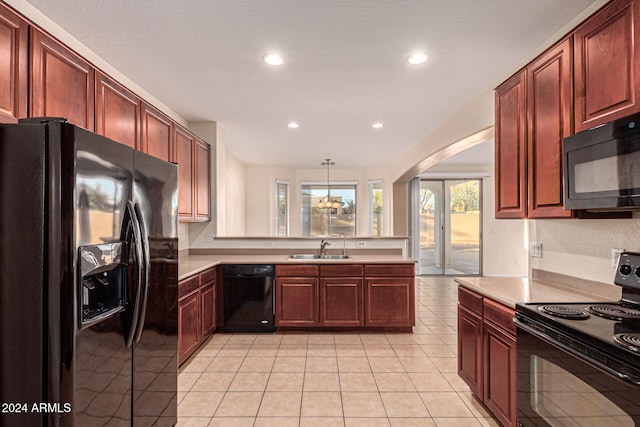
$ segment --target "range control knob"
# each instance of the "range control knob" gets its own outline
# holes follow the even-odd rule
[[[622,275],[629,275],[632,271],[632,267],[626,264],[625,264],[620,266],[619,270]],[[636,273],[637,275],[640,271],[640,267],[637,271],[636,269]]]

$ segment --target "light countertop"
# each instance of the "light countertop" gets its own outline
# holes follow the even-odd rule
[[[327,264],[416,264],[417,260],[398,255],[373,255],[359,254],[349,255],[350,259],[341,260],[331,259],[288,259],[286,255],[281,254],[267,255],[184,255],[180,254],[178,266],[178,279],[182,280],[193,275],[220,264],[312,264],[316,265]]]
[[[458,277],[454,279],[458,284],[510,307],[514,308],[517,302],[559,303],[566,302],[592,302],[617,301],[617,299],[609,298],[598,295],[545,282],[523,278],[481,277]]]

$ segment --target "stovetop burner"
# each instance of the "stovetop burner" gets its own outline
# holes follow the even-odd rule
[[[538,310],[556,317],[575,320],[582,320],[586,319],[590,317],[589,313],[582,310],[569,307],[561,305],[545,305],[538,307]]]
[[[640,333],[621,333],[613,336],[613,339],[618,343],[628,349],[635,352],[640,352]]]
[[[620,321],[629,321],[640,322],[640,310],[637,309],[616,304],[599,304],[595,305],[592,305],[586,308],[587,311],[595,315],[609,319]]]

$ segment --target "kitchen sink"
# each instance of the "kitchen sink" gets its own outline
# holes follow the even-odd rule
[[[311,254],[293,254],[288,257],[288,259],[319,259],[320,257],[319,255]]]
[[[350,256],[346,255],[339,254],[333,255],[321,255],[323,256],[312,254],[294,254],[289,256],[288,255],[288,259],[302,260],[307,259],[320,259],[339,260],[350,259]]]

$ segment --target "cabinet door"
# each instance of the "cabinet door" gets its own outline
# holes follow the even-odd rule
[[[95,95],[96,103],[96,132],[109,138],[126,145],[132,148],[140,150],[141,99],[118,83],[100,72],[96,71],[96,91]]]
[[[1,59],[0,64],[0,123],[15,123],[20,118],[26,117],[27,113],[28,51],[28,24],[22,19],[2,4],[0,4],[0,55]]]
[[[314,277],[286,277],[276,279],[276,326],[304,327],[317,326],[318,322],[318,279]]]
[[[48,116],[53,117],[65,117],[71,123],[92,131],[94,130],[94,111],[95,79],[94,68],[82,58],[58,42],[32,27],[31,28],[31,80],[30,117]]]
[[[528,218],[557,217],[571,217],[571,210],[564,210],[563,183],[563,138],[571,135],[572,87],[571,52],[571,40],[567,39],[546,52],[527,67],[528,150]]]
[[[579,132],[635,112],[640,111],[640,3],[632,0],[617,0],[612,2],[579,27],[574,33],[575,89],[575,131]]]
[[[365,287],[364,291],[365,301],[364,309],[365,313],[365,325],[379,327],[412,327],[415,323],[414,278],[381,278],[365,278]]]
[[[172,121],[163,113],[151,106],[143,102],[142,105],[142,116],[141,151],[158,158],[167,161],[173,161],[173,142]]]
[[[483,325],[483,359],[484,363],[483,382],[484,403],[504,426],[517,426],[516,401],[516,342],[514,337],[489,322],[485,321]]]
[[[178,302],[178,325],[179,329],[178,338],[178,354],[179,364],[183,363],[197,348],[200,343],[200,293],[198,289],[181,298]]]
[[[329,327],[334,326],[353,326],[355,327],[364,325],[363,312],[363,278],[346,278],[322,278],[320,284],[320,325]]]
[[[495,218],[525,218],[527,214],[526,201],[526,112],[525,73],[523,72],[512,77],[496,89],[495,100],[495,200]]]
[[[195,181],[194,185],[195,217],[195,221],[208,221],[210,218],[210,205],[211,201],[210,194],[210,148],[208,144],[197,138],[195,140],[195,172],[194,177]]]
[[[195,216],[194,203],[194,191],[193,193],[195,146],[193,136],[188,131],[178,126],[174,126],[175,144],[175,160],[178,165],[178,181],[179,193],[178,206],[179,218],[182,220],[193,220]]]
[[[216,315],[215,308],[216,298],[215,291],[216,289],[215,282],[209,282],[202,287],[200,292],[201,294],[201,323],[202,339],[204,340],[215,328],[215,323]]]
[[[482,400],[483,396],[483,386],[482,377],[483,373],[482,346],[483,341],[482,326],[483,322],[481,317],[459,305],[458,308],[458,374],[469,386],[472,391]]]

